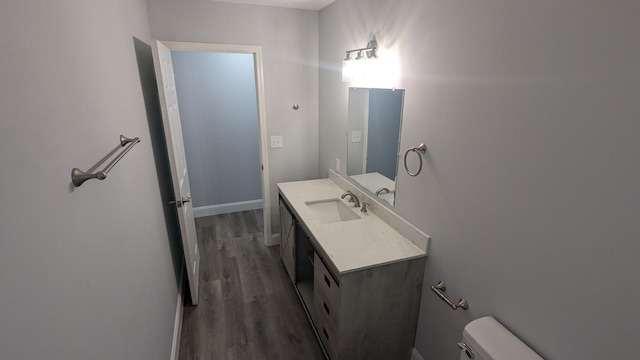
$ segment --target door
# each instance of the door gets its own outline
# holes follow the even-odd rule
[[[296,282],[295,253],[295,246],[294,223],[292,215],[282,200],[280,200],[280,217],[281,235],[280,252],[282,261],[294,285]]]
[[[170,50],[159,41],[154,40],[152,45],[156,78],[162,113],[163,122],[175,197],[174,203],[176,204],[185,260],[189,286],[193,306],[198,304],[199,256],[195,224],[192,205],[188,174],[183,141],[173,69]]]

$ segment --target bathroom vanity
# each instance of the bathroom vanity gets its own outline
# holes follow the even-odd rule
[[[422,287],[422,282],[429,238],[393,213],[376,200],[352,188],[362,203],[368,202],[368,212],[363,212],[341,197],[349,183],[341,183],[338,175],[332,172],[332,178],[279,184],[281,233],[281,258],[325,352],[329,359],[410,359],[413,347]]]

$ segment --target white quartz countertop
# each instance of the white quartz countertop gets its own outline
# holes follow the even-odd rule
[[[316,217],[315,213],[304,203],[314,201],[340,198],[344,191],[330,179],[313,180],[283,183],[278,184],[281,193],[297,215],[298,220],[302,221],[310,231],[311,235],[329,257],[335,267],[340,273],[344,273],[390,263],[426,256],[425,252],[420,249],[377,216],[371,211],[364,213],[359,208],[355,208],[345,200],[340,200],[348,205],[361,219],[331,223],[321,223]]]

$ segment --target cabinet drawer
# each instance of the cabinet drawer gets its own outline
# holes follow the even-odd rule
[[[337,314],[340,304],[340,288],[338,283],[325,266],[316,253],[314,255],[314,293],[316,293],[324,299],[330,307],[331,309],[335,309]]]
[[[336,336],[336,331],[329,323],[326,316],[322,316],[320,312],[320,316],[316,316],[314,320],[315,326],[321,341],[326,351],[331,359],[337,359],[338,340]]]
[[[317,318],[322,319],[324,323],[330,327],[333,332],[338,328],[339,318],[339,307],[330,302],[321,292],[314,291],[314,320]]]

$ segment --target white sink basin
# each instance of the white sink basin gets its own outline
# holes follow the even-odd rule
[[[360,218],[350,207],[346,205],[339,199],[328,199],[326,200],[322,200],[306,202],[305,203],[314,213],[317,217],[318,221],[325,224],[359,219]]]

